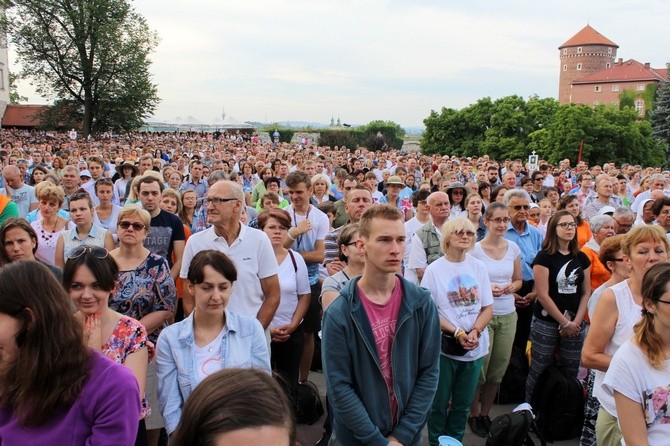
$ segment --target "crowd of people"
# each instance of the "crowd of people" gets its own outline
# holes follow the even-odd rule
[[[357,149],[299,144],[264,143],[255,136],[199,134],[128,134],[81,140],[70,133],[0,130],[0,438],[8,444],[67,443],[162,445],[219,444],[215,442],[264,438],[274,444],[294,446],[299,383],[307,381],[314,362],[321,362],[327,386],[327,415],[320,445],[419,445],[426,425],[431,446],[445,435],[461,441],[468,427],[476,436],[486,436],[491,426],[490,414],[514,349],[530,353],[524,400],[532,402],[547,368],[555,364],[565,375],[582,379],[588,392],[581,445],[663,444],[670,427],[670,290],[670,171],[613,162],[601,166],[567,160],[552,165],[542,159],[533,171],[523,161]]]

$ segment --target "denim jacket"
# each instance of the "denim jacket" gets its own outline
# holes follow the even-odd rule
[[[157,344],[157,357],[158,399],[161,411],[169,434],[175,430],[180,420],[183,404],[197,385],[193,317],[193,312],[189,317],[164,329],[160,334]],[[222,337],[221,354],[223,368],[251,368],[262,369],[271,374],[268,345],[262,326],[257,319],[249,315],[226,311],[226,322]]]
[[[410,283],[401,277],[403,295],[392,346],[393,389],[398,401],[397,423],[393,423],[386,384],[382,374],[373,333],[366,313],[361,303],[356,288],[359,278],[352,279],[339,296],[328,308],[324,315],[322,353],[328,393],[334,412],[334,431],[339,442],[347,446],[364,445],[388,445],[387,436],[392,435],[405,445],[418,445],[421,440],[421,431],[426,422],[437,387],[439,374],[439,357],[441,333],[437,309],[428,291]]]

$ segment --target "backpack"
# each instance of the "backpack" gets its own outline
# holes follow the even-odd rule
[[[498,416],[492,421],[490,429],[486,439],[486,446],[534,446],[534,443],[528,432],[534,432],[538,437],[542,446],[546,446],[546,442],[538,430],[534,420],[534,416],[530,410],[522,410]]]
[[[509,364],[499,388],[498,397],[498,404],[516,404],[525,402],[525,396],[526,382],[529,369],[528,360],[524,351],[516,346],[514,346],[511,353]]]
[[[301,424],[314,424],[324,413],[324,408],[316,385],[309,381],[306,381],[298,383],[297,388],[296,415],[296,421]]]
[[[530,402],[537,412],[537,427],[546,440],[551,442],[571,439],[580,437],[584,416],[584,407],[585,401],[583,384],[575,377],[567,376],[559,368],[552,364],[545,371],[538,380]]]

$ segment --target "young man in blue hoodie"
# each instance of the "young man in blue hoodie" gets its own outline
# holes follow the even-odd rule
[[[329,398],[334,416],[334,444],[400,446],[418,445],[437,386],[439,372],[440,326],[436,308],[429,293],[399,276],[405,245],[405,233],[402,215],[395,207],[387,205],[376,205],[365,211],[360,222],[358,246],[366,252],[366,263],[362,277],[352,280],[326,311],[323,323],[323,361]]]

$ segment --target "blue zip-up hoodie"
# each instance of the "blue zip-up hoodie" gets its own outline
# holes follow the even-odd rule
[[[403,293],[392,349],[393,388],[398,402],[398,424],[393,424],[386,383],[382,374],[374,338],[367,315],[361,303],[356,286],[359,278],[352,279],[339,296],[329,307],[325,313],[323,323],[323,362],[329,399],[334,411],[334,432],[339,443],[349,446],[362,445],[388,445],[387,436],[392,436],[406,446],[419,444],[421,440],[421,431],[426,422],[437,387],[439,375],[439,360],[441,332],[437,309],[428,291],[417,286],[400,277]]]

